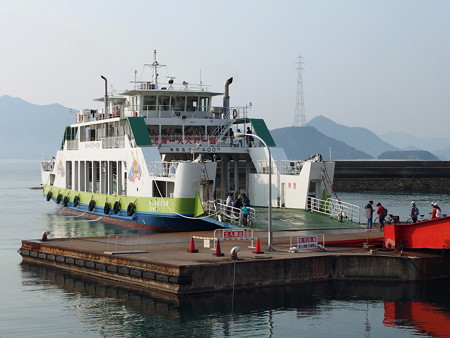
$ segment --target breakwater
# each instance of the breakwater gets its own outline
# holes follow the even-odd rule
[[[340,192],[369,191],[394,192],[415,193],[450,193],[450,161],[402,161],[373,160],[369,161],[336,161],[335,177],[334,182],[334,190]]]

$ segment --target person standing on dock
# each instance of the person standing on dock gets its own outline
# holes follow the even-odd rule
[[[416,205],[415,201],[413,201],[411,202],[411,206],[410,217],[412,218],[412,222],[415,223],[417,222],[417,218],[419,214],[419,210],[417,206]]]
[[[438,204],[438,203],[433,202],[432,205],[433,209],[431,213],[431,219],[439,218],[443,216],[442,213],[442,212]]]
[[[380,202],[378,203],[377,204],[377,210],[376,212],[378,216],[379,220],[380,227],[380,231],[382,231],[384,228],[384,222],[387,211],[386,210],[382,205]]]
[[[373,219],[372,221],[374,209],[372,208],[373,202],[371,199],[368,204],[365,206],[366,218],[367,219],[366,226],[366,231],[372,231],[372,225]]]
[[[250,214],[250,211],[245,203],[244,203],[241,209],[242,223],[243,226],[247,226],[249,214]]]

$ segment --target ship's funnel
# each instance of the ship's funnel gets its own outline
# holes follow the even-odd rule
[[[226,111],[229,107],[229,98],[230,100],[229,91],[229,87],[232,82],[233,82],[233,78],[231,76],[225,83],[225,87],[223,103],[224,109],[226,109]]]

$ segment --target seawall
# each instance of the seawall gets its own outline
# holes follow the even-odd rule
[[[407,161],[399,160],[395,161],[385,160],[377,160],[359,161],[356,160],[352,161],[336,161],[334,184],[334,190],[340,192],[365,191],[401,192],[416,193],[450,193],[450,161]]]

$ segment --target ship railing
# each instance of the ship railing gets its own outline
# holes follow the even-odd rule
[[[300,160],[296,161],[284,160],[278,160],[276,161],[272,161],[272,174],[291,175],[299,175],[305,162],[306,161]],[[261,173],[266,174],[269,172],[268,164],[269,164],[268,160],[258,160],[255,162],[255,166],[257,173]]]
[[[288,160],[282,160],[278,161],[278,168],[280,172],[280,174],[287,175],[299,175],[305,162],[304,160],[296,160],[292,161]]]
[[[78,150],[79,144],[79,140],[66,140],[66,146],[67,150]]]
[[[356,205],[341,201],[341,200],[329,198],[325,200],[312,197],[308,197],[308,209],[309,211],[327,215],[341,222],[345,222],[347,223],[351,222],[360,223],[360,207]]]
[[[176,91],[208,91],[209,85],[201,84],[193,84],[184,82],[182,83],[174,83],[166,85],[156,87],[154,83],[150,81],[134,81],[135,85],[133,86],[135,90],[153,90],[157,89],[162,90],[169,92],[173,90]]]
[[[43,171],[51,171],[53,170],[55,165],[55,161],[53,159],[51,160],[41,161],[41,167]]]
[[[147,166],[149,174],[153,176],[163,177],[167,177],[171,178],[175,177],[176,171],[178,166],[178,162],[173,161],[175,162],[148,162]]]
[[[201,118],[226,120],[227,124],[230,119],[234,119],[247,116],[248,107],[234,107],[230,108],[202,106],[194,107],[179,107],[172,105],[146,105],[142,107],[141,116],[148,118],[174,118],[174,117],[183,119],[190,118]],[[128,107],[128,110],[139,111],[139,109],[132,109],[132,107]]]
[[[267,160],[258,160],[253,164],[255,164],[255,168],[258,174],[269,174],[269,161]],[[272,175],[276,175],[279,173],[277,167],[277,162],[279,161],[272,161],[271,170],[272,168]]]
[[[205,207],[205,211],[207,215],[216,219],[221,222],[242,226],[249,226],[249,224],[245,225],[243,223],[243,218],[241,214],[241,210],[242,209],[227,205],[224,200],[219,199],[215,201],[210,200],[206,202]],[[252,226],[254,225],[256,218],[256,213],[254,208],[249,207],[250,216],[249,220]]]
[[[191,135],[171,134],[169,135],[156,135],[152,136],[152,144],[157,145],[161,147],[176,147],[174,146],[183,147],[192,147],[194,150],[202,147],[206,148],[211,147],[237,147],[239,146],[236,139],[230,138],[229,136],[221,137],[216,137],[205,135]]]
[[[125,146],[125,136],[114,136],[110,137],[101,137],[100,140],[102,143],[102,147],[103,149],[118,148],[124,148]]]

